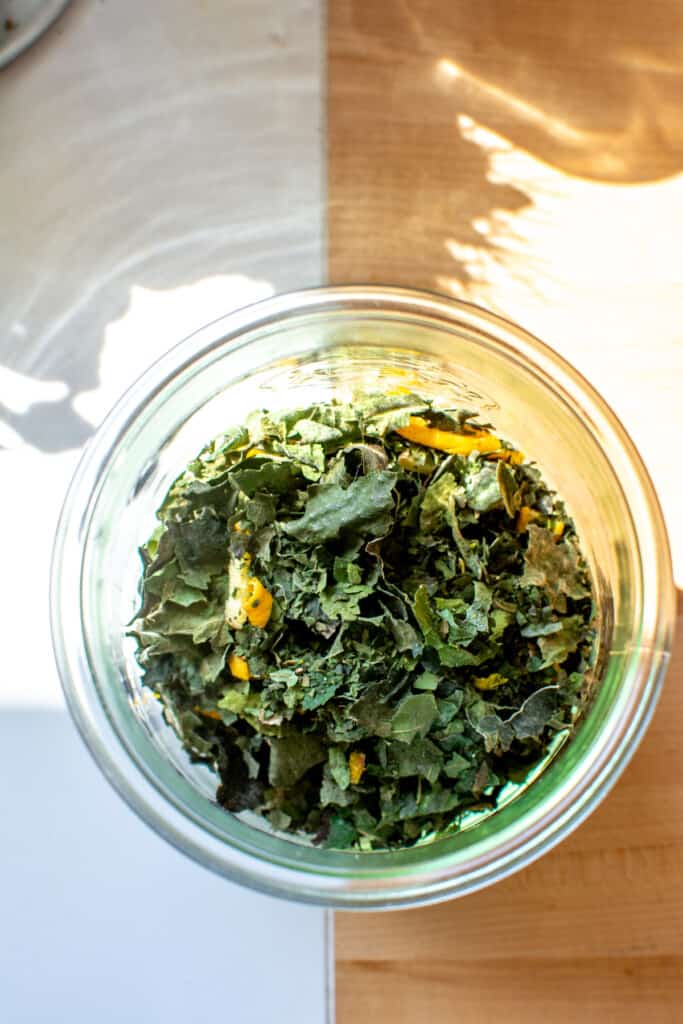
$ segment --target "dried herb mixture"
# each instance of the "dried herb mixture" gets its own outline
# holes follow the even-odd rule
[[[254,810],[280,830],[305,832],[322,846],[368,850],[406,846],[458,827],[466,811],[495,807],[502,786],[521,781],[575,721],[589,686],[595,636],[591,585],[571,519],[536,467],[467,410],[440,410],[413,393],[360,395],[349,405],[334,401],[283,413],[254,412],[244,426],[212,441],[172,486],[159,512],[160,525],[143,549],[142,605],[133,627],[145,682],[162,700],[166,717],[193,758],[211,763],[220,777],[216,798],[229,811]]]

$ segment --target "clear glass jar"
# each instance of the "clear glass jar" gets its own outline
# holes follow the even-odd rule
[[[469,892],[503,877],[533,860],[577,826],[606,794],[633,753],[653,710],[669,656],[674,614],[674,594],[666,533],[652,485],[633,445],[613,413],[576,371],[525,331],[481,309],[432,294],[392,288],[352,286],[285,294],[226,316],[189,337],[155,364],[124,396],[87,447],[68,494],[56,539],[51,598],[56,657],[70,709],[84,738],[106,776],[144,820],[184,852],[238,882],[280,896],[344,908],[394,907],[428,902]],[[334,852],[269,831],[254,818],[230,815],[214,803],[215,778],[206,766],[192,764],[161,715],[159,704],[142,688],[133,643],[124,632],[136,609],[140,565],[136,550],[155,527],[155,511],[172,481],[203,445],[257,407],[293,407],[348,394],[351,389],[379,390],[405,384],[440,401],[476,408],[507,438],[540,464],[549,483],[561,493],[574,517],[592,573],[600,610],[599,681],[593,701],[574,734],[531,785],[479,824],[429,844],[395,852]]]

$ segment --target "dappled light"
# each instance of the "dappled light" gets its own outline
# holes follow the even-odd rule
[[[683,218],[683,8],[670,0],[661,0],[646,18],[640,0],[626,0],[618,14],[589,0],[571,0],[561,9],[483,0],[474,7],[424,0],[398,4],[389,24],[381,4],[347,0],[333,13],[335,38],[330,83],[330,262],[332,280],[371,280],[432,288],[491,308],[537,334],[586,374],[620,415],[644,457],[662,499],[674,546],[677,578],[683,581],[683,541],[677,526],[682,492],[661,435],[679,436],[683,425],[683,322],[680,315],[683,272],[679,226]],[[354,76],[362,68],[362,90]]]
[[[242,275],[215,275],[190,284],[167,290],[154,290],[135,285],[131,288],[130,301],[123,316],[107,325],[99,358],[99,383],[98,388],[76,395],[73,408],[94,427],[99,424],[104,410],[108,410],[131,382],[175,344],[202,326],[233,310],[268,297],[274,293],[272,285],[265,281],[254,280]]]
[[[125,314],[105,327],[102,348],[88,356],[96,361],[97,386],[90,390],[71,390],[66,380],[43,381],[0,367],[0,386],[7,405],[6,417],[14,416],[22,429],[22,436],[7,423],[1,424],[5,472],[12,481],[12,493],[27,536],[31,537],[31,564],[42,567],[38,588],[35,573],[26,573],[26,553],[23,545],[7,544],[3,566],[6,577],[13,580],[13,628],[6,631],[4,652],[8,665],[23,665],[26,651],[31,648],[30,686],[23,672],[6,673],[0,691],[0,709],[61,707],[63,699],[55,680],[49,632],[48,596],[45,581],[59,508],[79,455],[78,448],[49,452],[25,442],[31,438],[34,418],[40,431],[51,416],[57,430],[66,409],[94,430],[122,393],[153,362],[195,329],[234,309],[273,294],[272,284],[242,275],[216,275],[174,289],[154,290],[133,284]],[[21,609],[32,609],[28,616]]]
[[[677,224],[683,223],[683,174],[659,181],[618,186],[571,176],[512,145],[509,141],[464,114],[456,119],[459,132],[488,156],[487,180],[524,191],[531,202],[513,213],[497,208],[471,222],[481,241],[461,243],[456,232],[444,239],[444,249],[457,267],[457,273],[440,273],[436,283],[440,290],[491,308],[519,322],[550,344],[587,375],[619,414],[643,455],[657,487],[668,520],[678,580],[683,580],[683,546],[677,529],[682,493],[677,475],[671,472],[670,453],[660,442],[662,428],[670,436],[680,436],[683,429],[680,395],[683,384],[683,324],[679,315],[683,273]],[[660,428],[653,433],[651,420],[642,410],[655,402]]]

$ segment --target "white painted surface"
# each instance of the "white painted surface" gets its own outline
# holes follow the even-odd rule
[[[683,217],[683,173],[645,183],[614,185],[572,177],[547,164],[463,114],[457,122],[464,137],[479,146],[488,159],[488,182],[514,189],[529,200],[517,210],[493,209],[489,217],[472,223],[482,239],[480,245],[462,245],[455,236],[445,241],[448,252],[470,275],[467,285],[445,275],[438,284],[444,291],[496,310],[538,335],[586,375],[619,416],[640,451],[660,498],[669,533],[676,584],[683,585],[683,532],[680,527],[683,486],[674,457],[683,434],[683,325],[682,310],[683,270],[679,227]]]
[[[0,452],[3,661],[0,685],[0,1018],[8,1023],[187,1022],[217,1016],[245,1024],[277,1019],[320,1024],[325,1018],[324,914],[245,892],[185,860],[137,820],[101,778],[66,715],[51,656],[47,596],[48,562],[57,514],[80,449],[116,397],[148,363],[196,327],[242,304],[285,289],[320,283],[323,273],[320,0],[76,0],[44,38],[0,74],[0,149],[3,167],[0,200]]]
[[[239,888],[195,865],[154,834],[123,803],[94,768],[64,711],[0,713],[0,747],[4,781],[0,791],[0,818],[3,822],[0,945],[0,1018],[4,1024],[196,1024],[217,1020],[240,1024],[322,1024],[325,1020],[325,916],[316,909],[291,905]]]

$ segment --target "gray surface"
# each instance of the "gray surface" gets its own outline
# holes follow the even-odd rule
[[[0,234],[0,277],[3,295],[0,313],[0,360],[36,381],[64,381],[67,392],[60,401],[36,402],[28,413],[5,412],[6,422],[29,444],[48,451],[81,445],[94,425],[75,408],[74,398],[102,384],[99,362],[108,326],[129,313],[134,288],[169,296],[179,288],[198,289],[207,278],[224,278],[226,299],[195,307],[191,318],[177,328],[164,322],[153,339],[143,338],[144,359],[137,358],[139,338],[120,340],[120,361],[133,357],[132,375],[189,329],[243,302],[236,276],[278,291],[322,281],[322,168],[320,130],[321,30],[318,0],[145,0],[75,0],[51,32],[0,74],[0,148],[3,158]]]
[[[0,1019],[6,1024],[50,1024],[54,1022],[101,1024],[145,1024],[221,1020],[244,1024],[269,1024],[273,1021],[319,1024],[324,1021],[324,914],[310,908],[289,906],[241,889],[195,866],[136,819],[93,768],[64,711],[0,713],[0,819],[3,823],[0,947]]]
[[[71,0],[0,0],[0,68],[13,60],[40,37],[56,20]]]
[[[325,1019],[325,915],[240,890],[184,859],[137,820],[101,778],[64,710],[49,645],[47,583],[51,540],[61,500],[81,447],[123,388],[157,356],[190,331],[237,306],[279,290],[318,283],[322,280],[321,13],[316,0],[75,0],[47,35],[0,73],[0,290],[0,462],[5,500],[0,503],[0,556],[7,585],[2,592],[3,660],[0,700],[0,1019],[4,1023],[179,1022],[223,1018],[242,1024],[279,1020],[318,1024]]]

